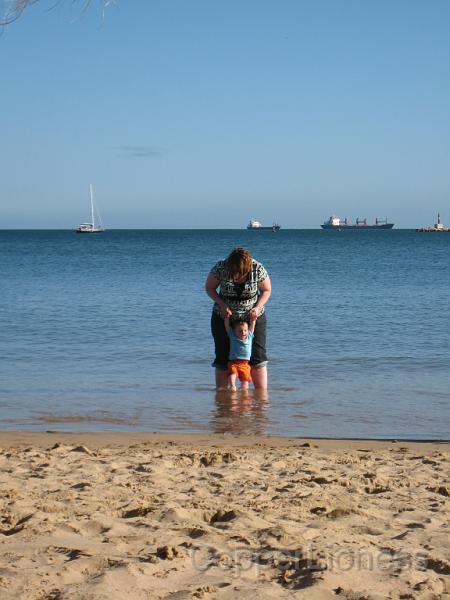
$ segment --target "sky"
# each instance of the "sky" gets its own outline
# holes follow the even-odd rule
[[[103,11],[97,0],[82,14],[82,2],[64,2],[50,11],[53,1],[40,0],[0,34],[0,107],[2,122],[0,133],[0,228],[73,228],[89,217],[89,183],[93,184],[97,203],[106,228],[242,228],[252,217],[269,225],[275,220],[285,228],[316,228],[333,213],[350,219],[388,217],[399,229],[433,224],[439,210],[444,223],[450,225],[450,2],[446,0],[143,0],[117,0]]]

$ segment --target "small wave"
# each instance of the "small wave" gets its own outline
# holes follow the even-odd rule
[[[136,425],[139,421],[137,418],[123,418],[104,415],[105,416],[87,415],[44,415],[36,416],[36,420],[40,422],[55,423],[71,423],[94,422],[116,424]]]
[[[300,388],[299,387],[281,386],[270,386],[269,389],[270,392],[296,392],[300,390]]]
[[[211,385],[197,385],[193,387],[194,392],[195,391],[204,392],[215,392],[216,389],[215,386]]]

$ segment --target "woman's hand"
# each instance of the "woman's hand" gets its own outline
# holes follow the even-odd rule
[[[256,320],[260,315],[260,311],[257,307],[253,307],[248,313],[249,319],[252,321]]]
[[[230,308],[224,303],[220,305],[220,310],[221,314],[224,319],[229,318],[227,319],[231,318],[232,314],[232,312]]]

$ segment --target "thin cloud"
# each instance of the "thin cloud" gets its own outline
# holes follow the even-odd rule
[[[124,158],[147,158],[160,157],[163,153],[163,149],[153,146],[122,146],[120,156]]]

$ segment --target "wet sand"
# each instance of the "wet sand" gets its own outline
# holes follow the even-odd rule
[[[450,444],[395,441],[325,440],[225,435],[188,435],[133,433],[23,433],[0,432],[0,598],[36,600],[77,599],[173,599],[290,598],[362,600],[383,598],[432,600],[450,598]]]

